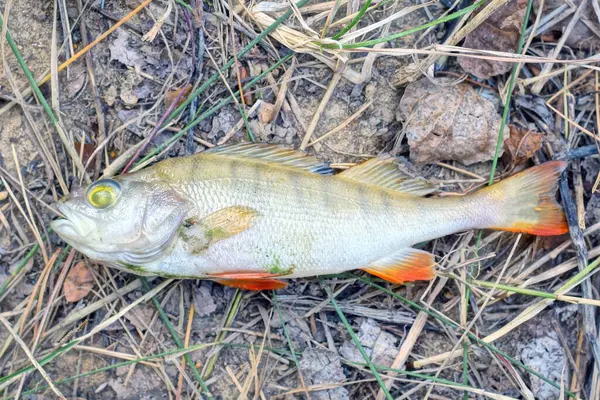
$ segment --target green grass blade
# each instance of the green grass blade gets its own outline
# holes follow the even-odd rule
[[[332,37],[335,40],[341,39],[340,38],[357,24],[366,12],[367,10],[370,6],[372,2],[372,0],[367,0],[363,6],[361,8],[358,13],[352,21],[338,33]]]
[[[369,368],[372,372],[376,379],[380,387],[385,394],[388,400],[393,400],[393,398],[389,392],[386,385],[383,381],[377,369],[373,364],[370,358],[367,354],[365,350],[357,336],[353,330],[330,290],[320,277],[321,285],[324,289],[328,295],[332,304],[341,320],[351,337],[354,343],[358,349],[365,361]]]
[[[249,52],[252,48],[294,13],[291,8],[277,19],[254,39],[247,44],[237,55],[238,60],[239,59]],[[166,119],[165,124],[182,113],[185,108],[198,96],[204,92],[209,87],[220,77],[219,72],[216,72],[208,79],[179,106],[174,110],[170,117]],[[235,63],[235,58],[232,58],[220,68],[220,72],[223,73]],[[298,7],[305,5],[309,0],[301,0],[295,4]]]
[[[299,376],[302,377],[298,358],[297,357],[288,331],[281,311],[276,291],[272,291],[273,295],[272,296],[282,327],[290,352],[291,357],[294,362],[298,372]],[[303,379],[301,377],[303,389],[305,386]]]
[[[508,119],[512,94],[517,76],[520,67],[520,63],[515,63],[512,68],[507,94],[506,103],[504,106],[503,113],[496,146],[494,157],[492,161],[492,164],[490,176],[488,184],[491,185],[494,183],[494,179],[500,152],[502,146],[504,134],[504,130]],[[520,54],[522,52],[525,40],[525,35],[533,3],[533,0],[528,0],[526,11],[518,43],[516,54]]]
[[[360,42],[348,44],[342,44],[341,49],[349,49],[373,46],[380,43],[385,43],[429,28],[452,20],[460,17],[482,6],[487,0],[481,0],[472,5],[461,10],[443,17],[422,25],[381,38]],[[328,44],[314,43],[328,49],[338,49],[341,47],[337,44],[326,43]]]
[[[152,301],[160,316],[163,322],[169,331],[172,337],[179,349],[184,349],[183,343],[180,338],[161,305],[154,295]],[[201,376],[189,354],[185,353],[184,357],[195,378],[198,382],[208,397],[209,398],[213,398],[213,397]],[[150,287],[148,282],[145,277],[139,277],[143,287],[146,292],[150,291]]]
[[[223,327],[226,328],[230,327],[238,312],[241,302],[243,295],[243,290],[237,289],[234,295],[232,303],[230,307],[225,321]],[[204,376],[206,380],[211,375],[217,360],[220,351],[217,351],[210,359],[206,366],[204,372]],[[226,330],[221,330],[220,334],[217,340],[220,342],[224,340],[227,334]]]
[[[372,279],[352,274],[346,274],[372,286],[414,308],[425,313],[448,326],[463,331],[465,330],[458,324],[441,314],[437,313],[425,308],[414,302],[376,283]],[[471,339],[480,345],[490,350],[491,352],[504,358],[514,365],[519,367],[531,374],[539,378],[557,389],[562,390],[560,385],[536,371],[528,367],[521,362],[515,359],[506,353],[492,345],[483,341],[476,335],[469,331],[466,331],[466,335]],[[593,267],[585,269],[586,274],[594,269],[600,262],[600,258],[595,262],[589,265]],[[566,283],[576,282],[582,278],[583,274],[578,274]],[[570,396],[574,396],[573,392],[563,391]]]
[[[164,143],[158,146],[152,151],[140,160],[136,165],[146,162],[149,159],[154,156],[177,140],[184,136],[188,131],[219,110],[226,105],[232,102],[231,98],[225,98],[209,109],[204,112]],[[245,90],[251,88],[268,74],[292,58],[295,54],[290,54],[280,60],[265,71],[248,82],[243,88]],[[234,94],[239,96],[239,90]]]

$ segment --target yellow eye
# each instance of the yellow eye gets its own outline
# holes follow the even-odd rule
[[[109,207],[115,204],[120,194],[120,186],[115,180],[105,179],[96,182],[89,187],[87,191],[87,200],[94,208],[103,209]]]

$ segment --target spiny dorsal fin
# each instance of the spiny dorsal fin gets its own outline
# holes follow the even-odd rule
[[[409,195],[416,196],[423,196],[432,193],[437,189],[436,186],[423,178],[415,178],[402,176],[395,163],[393,157],[386,155],[369,160],[342,172],[339,176],[343,178],[390,189]]]
[[[313,173],[317,173],[323,175],[329,175],[334,172],[327,164],[322,162],[316,158],[303,152],[278,145],[262,143],[242,143],[238,144],[216,147],[206,151],[202,154],[220,155],[239,158],[257,159],[269,163],[277,163],[288,167],[302,169]]]

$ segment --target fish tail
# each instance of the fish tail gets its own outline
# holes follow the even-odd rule
[[[555,195],[558,178],[566,167],[566,163],[562,161],[551,161],[528,169],[489,187],[481,190],[475,196],[479,199],[486,199],[478,203],[489,210],[481,210],[489,214],[486,221],[489,225],[481,228],[487,228],[545,236],[559,235],[568,232],[568,224],[563,209],[556,200]]]

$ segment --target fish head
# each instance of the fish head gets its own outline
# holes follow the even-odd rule
[[[135,174],[109,179],[101,179],[84,188],[78,188],[57,202],[57,208],[65,217],[51,222],[51,228],[66,242],[74,248],[94,260],[114,265],[143,265],[159,258],[171,244],[187,212],[186,202],[165,183],[136,179]]]

